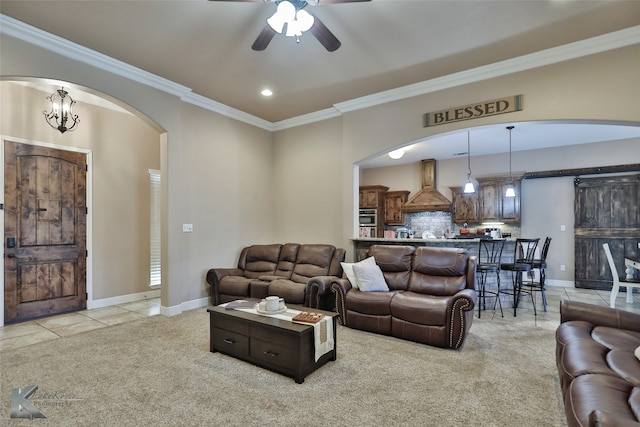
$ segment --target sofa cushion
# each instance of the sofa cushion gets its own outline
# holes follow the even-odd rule
[[[374,257],[369,257],[357,263],[350,263],[342,262],[341,265],[344,273],[354,289],[359,289],[358,282],[352,267],[356,264],[367,265],[376,265]]]
[[[348,310],[355,311],[359,313],[371,315],[390,315],[390,301],[397,292],[396,291],[386,292],[364,292],[354,289],[352,289],[347,293],[345,305]]]
[[[268,294],[278,296],[284,298],[286,303],[303,305],[305,301],[306,289],[306,284],[292,281],[287,279],[278,279],[270,282],[268,289]]]
[[[593,340],[613,350],[620,350],[627,351],[632,353],[640,343],[640,333],[638,332],[621,329],[600,326],[596,326],[593,330],[591,334]]]
[[[418,247],[415,253],[409,285],[409,290],[418,293],[442,296],[450,296],[467,287],[466,269],[469,255],[465,249],[450,248],[428,247]]]
[[[373,265],[365,264],[357,264],[353,266],[353,271],[357,280],[359,289],[364,292],[385,292],[390,291],[380,268],[374,263]]]
[[[270,245],[253,245],[248,248],[244,259],[240,258],[238,267],[244,270],[245,277],[255,279],[263,275],[273,275],[276,269],[282,244],[272,244]]]
[[[390,310],[393,317],[404,320],[411,323],[424,325],[441,326],[446,325],[447,313],[447,306],[451,299],[446,297],[427,296],[409,291],[398,293],[392,298],[390,306]]]
[[[412,258],[416,248],[413,246],[401,245],[397,246],[385,245],[372,245],[369,250],[369,255],[374,257],[377,264],[383,273],[386,283],[390,290],[407,290],[408,288],[412,263]]]
[[[568,420],[576,420],[580,426],[589,426],[589,414],[594,410],[612,414],[621,419],[638,422],[635,414],[640,413],[640,391],[620,378],[603,375],[590,374],[579,377],[572,381],[565,396],[565,410]]]
[[[294,268],[295,267],[298,251],[301,245],[296,243],[287,243],[282,246],[275,273],[274,275],[290,279]]]
[[[328,274],[332,259],[336,248],[332,245],[316,244],[304,244],[299,248],[295,267],[291,276],[291,280],[301,283],[307,283],[313,277],[326,275]]]

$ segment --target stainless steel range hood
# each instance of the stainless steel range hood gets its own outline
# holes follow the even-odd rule
[[[438,192],[436,185],[436,159],[426,159],[422,161],[422,189],[407,202],[403,205],[402,210],[405,212],[443,211],[451,211],[451,202],[445,196]]]

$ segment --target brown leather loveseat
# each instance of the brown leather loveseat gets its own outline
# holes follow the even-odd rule
[[[242,249],[239,258],[237,268],[213,268],[207,272],[207,281],[211,286],[211,294],[212,304],[216,305],[238,299],[249,298],[264,298],[270,295],[276,295],[284,298],[286,303],[303,305],[309,307],[330,310],[334,308],[335,299],[329,288],[331,281],[343,275],[341,263],[345,258],[345,250],[331,245],[323,244],[308,244],[289,243],[281,244],[253,245]]]
[[[633,313],[618,309],[573,301],[562,300],[560,308],[561,323],[556,332],[556,359],[564,401],[567,423],[569,427],[580,426],[640,426],[640,351],[636,351],[640,345],[640,314]]]
[[[373,245],[368,252],[380,269],[384,283],[367,281],[364,287],[361,279],[367,276],[369,270],[376,272],[375,267],[362,267],[367,260],[344,267],[347,279],[333,280],[331,287],[336,294],[336,304],[341,324],[353,328],[387,335],[444,348],[461,348],[472,323],[477,296],[474,288],[476,257],[470,256],[465,249],[384,245]],[[348,267],[355,273],[350,281]],[[377,290],[371,291],[371,282]],[[356,282],[357,290],[353,285],[352,280]]]

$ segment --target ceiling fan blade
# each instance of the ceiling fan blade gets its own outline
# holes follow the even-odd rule
[[[338,49],[341,45],[341,43],[329,29],[319,20],[317,16],[314,16],[314,23],[310,30],[309,30],[328,51],[332,52]]]
[[[256,51],[261,51],[265,49],[273,38],[277,33],[267,24],[263,29],[254,42],[251,48]]]

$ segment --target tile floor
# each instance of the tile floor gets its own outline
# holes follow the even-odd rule
[[[92,310],[87,310],[39,319],[0,327],[0,352],[66,336],[90,331],[159,314],[160,310],[160,298],[151,299]],[[493,299],[487,299],[487,309],[481,312],[482,321],[489,321],[526,324],[546,329],[555,330],[560,321],[559,308],[561,299],[575,300],[605,306],[609,306],[609,292],[552,286],[546,286],[547,303],[547,312],[543,312],[540,292],[535,292],[537,313],[534,317],[533,305],[530,295],[522,295],[520,305],[514,318],[509,295],[502,296],[504,317],[500,316],[500,310],[493,311]],[[617,297],[616,308],[640,313],[640,296],[636,295],[634,304],[626,304],[626,293],[622,292]],[[475,318],[479,317],[475,309]]]
[[[39,342],[51,340],[66,336],[98,329],[155,315],[160,314],[160,297],[144,300],[97,309],[87,310],[53,316],[15,324],[6,325],[0,328],[0,352],[12,349],[24,347]]]

